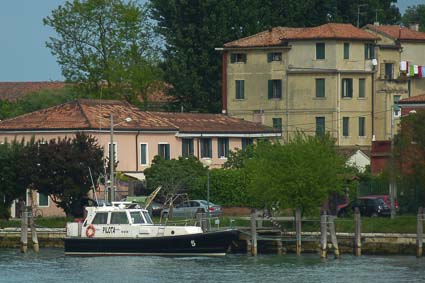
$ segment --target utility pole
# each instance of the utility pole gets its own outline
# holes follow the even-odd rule
[[[395,174],[394,169],[395,171],[394,158],[394,123],[394,105],[392,105],[391,110],[391,144],[390,151],[391,149],[390,164],[391,171],[390,174],[390,181],[389,188],[391,211],[391,219],[394,219],[396,214],[395,207],[395,193],[396,187],[395,178]]]
[[[114,153],[113,130],[114,127],[113,122],[113,115],[111,112],[110,119],[110,124],[111,122],[110,129],[110,157],[109,155],[110,163],[110,184],[111,202],[114,201],[115,201],[115,197],[114,180],[114,165],[115,161],[114,160]]]
[[[360,10],[362,7],[366,7],[369,5],[367,4],[358,4],[357,15],[357,28],[359,28],[360,24],[359,17],[360,19]],[[364,14],[364,13],[365,12],[361,13]]]

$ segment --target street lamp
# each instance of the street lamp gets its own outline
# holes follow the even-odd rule
[[[114,124],[113,115],[114,114],[110,114],[110,157],[109,155],[110,163],[110,185],[111,201],[115,201],[115,197],[114,178],[114,166],[115,162],[114,141],[113,137],[114,133],[114,126],[116,126],[124,122],[128,123],[132,121],[133,120],[129,117],[125,118],[124,121],[119,122],[121,123]]]
[[[209,202],[210,196],[210,171],[209,167],[211,166],[212,162],[213,161],[209,158],[207,159],[202,159],[202,161],[207,169],[207,212],[208,226],[208,230],[210,230],[210,200]]]

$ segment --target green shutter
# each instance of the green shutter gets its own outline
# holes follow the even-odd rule
[[[208,157],[212,158],[212,140],[210,139],[208,139]]]
[[[158,144],[158,156],[163,157],[161,151],[161,144]]]
[[[147,164],[146,148],[146,144],[141,144],[141,164]]]
[[[364,44],[364,58],[367,59],[368,59],[368,44]]]
[[[349,117],[343,117],[343,136],[345,137],[349,136]]]
[[[236,54],[232,53],[231,56],[231,63],[236,63]]]
[[[272,99],[273,97],[273,80],[268,80],[268,99]]]
[[[277,80],[277,96],[275,97],[280,98],[282,97],[282,80]]]
[[[365,96],[365,79],[359,79],[359,98],[364,98]]]
[[[269,62],[269,63],[273,61],[273,53],[268,53],[267,56],[267,62]]]
[[[359,136],[363,137],[364,135],[365,137],[365,118],[363,117],[359,117]]]
[[[240,95],[241,97],[239,98],[244,99],[244,80],[241,80],[241,86]]]
[[[349,97],[353,97],[353,81],[352,79],[348,79],[348,95]]]
[[[316,79],[316,97],[325,97],[325,79]]]
[[[170,160],[170,146],[171,145],[167,144],[165,146],[165,158],[166,160]]]
[[[350,44],[348,43],[344,43],[344,59],[349,59],[349,50]]]
[[[316,43],[316,59],[325,59],[325,44],[323,43]]]

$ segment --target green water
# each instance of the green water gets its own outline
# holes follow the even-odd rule
[[[33,253],[21,254],[17,249],[0,249],[0,282],[132,282],[265,282],[395,282],[425,282],[425,258],[417,259],[412,256],[389,256],[385,257],[371,256],[364,256],[357,258],[350,255],[345,255],[340,259],[336,260],[332,258],[321,260],[318,255],[305,255],[298,257],[294,255],[260,255],[256,257],[235,254],[217,258],[203,257],[64,257],[62,249],[42,249],[38,255]]]

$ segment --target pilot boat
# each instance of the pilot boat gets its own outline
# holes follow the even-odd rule
[[[176,256],[180,255],[187,256],[224,256],[229,249],[233,241],[238,239],[239,231],[232,229],[204,232],[199,226],[188,226],[154,225],[148,211],[139,207],[122,203],[113,203],[113,206],[86,207],[87,215],[83,222],[78,222],[67,223],[66,236],[64,240],[65,255],[90,256],[123,255],[151,255]]]

